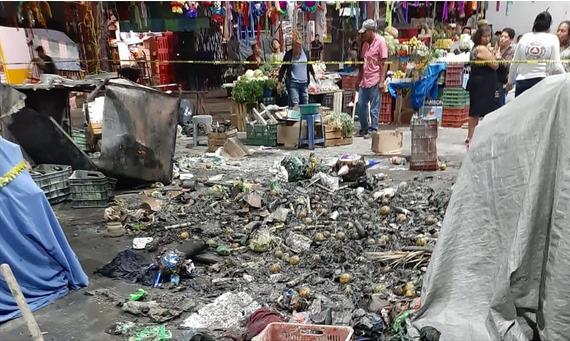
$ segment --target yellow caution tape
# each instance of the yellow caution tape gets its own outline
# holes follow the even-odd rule
[[[267,62],[257,63],[259,62],[246,61],[196,60],[152,60],[148,61],[120,60],[100,59],[102,60],[61,60],[57,62],[81,62],[90,63],[106,61],[112,64],[116,64],[122,62],[127,62],[135,64],[145,64],[147,63],[165,65],[170,64],[190,64],[213,65],[251,65],[256,64],[260,65],[267,64],[278,66],[280,65],[303,64],[315,64],[336,65],[340,64],[351,65],[363,65],[364,61],[319,61],[297,62]],[[495,60],[491,61],[481,60],[476,61],[460,62],[459,61],[447,62],[447,64],[471,64],[480,65],[496,63],[501,64],[551,64],[558,63],[558,61],[552,60],[519,60],[515,61],[511,60]],[[29,65],[29,63],[17,62],[7,62],[6,65]],[[388,60],[383,63],[389,65],[399,63],[399,61]],[[570,59],[565,59],[560,62],[566,64],[570,63]]]
[[[28,163],[24,160],[19,163],[13,167],[1,177],[0,178],[0,188],[2,188],[9,184],[11,182],[18,176],[26,170],[28,166]]]

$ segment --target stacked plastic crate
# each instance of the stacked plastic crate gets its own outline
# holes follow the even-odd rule
[[[446,73],[445,86],[442,97],[443,105],[442,126],[447,127],[461,127],[468,120],[469,106],[469,93],[463,89],[464,64],[449,64]]]
[[[380,115],[379,122],[383,124],[390,124],[393,122],[392,97],[389,92],[387,92],[382,94],[381,105]]]
[[[174,34],[171,32],[166,32],[163,37],[157,37],[158,55],[158,78],[159,84],[169,84],[175,82],[174,71],[174,64],[170,63],[171,60],[173,60],[174,52]]]

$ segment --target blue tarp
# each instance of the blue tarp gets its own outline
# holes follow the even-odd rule
[[[425,97],[427,96],[431,98],[437,98],[437,94],[438,90],[437,81],[441,72],[447,69],[447,63],[433,63],[428,65],[421,79],[415,82],[389,83],[388,89],[392,97],[397,97],[397,90],[402,89],[412,89],[411,100],[411,104],[413,108],[417,110],[423,105]]]
[[[88,279],[67,240],[44,194],[32,179],[27,170],[0,190],[0,262],[9,264],[31,309],[37,310],[66,295],[70,289],[87,286]],[[4,175],[13,167],[24,159],[20,147],[0,137],[0,176]],[[4,278],[0,274],[0,323],[19,316],[20,312]]]

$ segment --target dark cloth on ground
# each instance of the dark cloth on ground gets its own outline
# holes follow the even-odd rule
[[[270,323],[277,322],[283,322],[285,321],[282,315],[270,309],[266,308],[260,308],[251,315],[248,319],[246,325],[246,332],[243,338],[244,341],[249,341],[254,337],[260,334]]]
[[[113,278],[121,278],[136,283],[141,283],[149,286],[153,284],[153,279],[156,272],[149,271],[148,269],[151,262],[149,261],[143,256],[132,250],[125,250],[117,254],[117,255],[112,261],[96,271],[98,273],[106,277]]]

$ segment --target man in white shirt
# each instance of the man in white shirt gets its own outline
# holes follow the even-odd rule
[[[536,18],[533,27],[533,31],[524,35],[520,40],[516,48],[514,57],[510,67],[507,88],[508,91],[516,81],[516,87],[515,96],[518,96],[536,84],[549,75],[564,73],[564,68],[561,62],[560,53],[559,41],[556,35],[549,33],[552,21],[551,15],[547,12],[542,12]],[[537,61],[536,63],[528,63],[528,61]],[[538,61],[544,61],[539,64]]]

